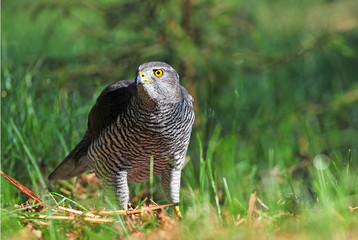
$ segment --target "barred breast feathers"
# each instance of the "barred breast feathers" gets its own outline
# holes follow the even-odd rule
[[[129,169],[139,165],[138,171],[143,173],[137,173],[140,179],[135,178],[131,180],[138,182],[147,179],[149,172],[148,163],[151,156],[156,155],[157,170],[155,174],[159,174],[168,164],[168,157],[170,156],[180,170],[183,162],[176,162],[180,159],[184,159],[189,141],[194,117],[192,102],[192,97],[187,92],[183,92],[187,94],[180,103],[175,104],[163,105],[160,110],[154,111],[149,111],[141,106],[136,102],[135,98],[131,99],[131,103],[127,110],[118,116],[116,121],[102,131],[99,137],[94,142],[90,148],[89,155],[92,161],[96,162],[97,168],[99,175],[111,175],[122,168]],[[109,155],[112,156],[117,155],[113,160],[109,159]],[[131,172],[129,172],[129,178],[133,178]],[[141,166],[142,162],[146,162],[145,166]],[[163,157],[158,159],[158,155]],[[165,140],[165,142],[159,142]]]

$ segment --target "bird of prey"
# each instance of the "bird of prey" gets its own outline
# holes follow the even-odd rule
[[[81,140],[58,167],[49,175],[49,180],[66,179],[82,174],[85,170],[94,170],[97,177],[103,180],[106,185],[114,189],[121,207],[127,209],[129,198],[128,182],[140,182],[150,178],[150,162],[153,161],[153,174],[161,176],[161,186],[168,200],[173,203],[179,203],[179,196],[181,172],[189,143],[192,127],[194,121],[193,98],[179,82],[179,75],[173,67],[163,62],[148,62],[140,65],[137,69],[136,79],[119,81],[106,87],[97,99],[88,116],[88,128]],[[176,205],[175,210],[180,215],[179,209]]]

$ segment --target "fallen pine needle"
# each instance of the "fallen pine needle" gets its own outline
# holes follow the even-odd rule
[[[39,220],[37,219],[46,220],[55,220],[72,221],[78,219],[79,215],[80,216],[86,216],[82,219],[91,223],[109,223],[118,221],[112,218],[102,217],[101,216],[90,213],[86,213],[78,210],[71,209],[59,206],[55,209],[71,213],[78,215],[78,216],[67,216],[49,215],[45,215],[43,214],[35,217],[29,216],[30,217],[20,216],[20,218],[24,219],[28,219]],[[135,210],[127,211],[126,210],[112,211],[100,212],[100,214],[105,216],[117,214],[125,216],[127,215],[143,213],[145,211],[152,211],[162,209],[167,207],[176,206],[178,205],[176,204],[164,204],[166,205],[162,205],[151,207],[145,207],[139,210]],[[42,225],[46,225],[47,223],[43,221],[41,221]]]
[[[257,200],[260,204],[261,206],[268,210],[269,208],[267,205],[262,202],[263,201],[259,199],[261,198],[257,198]]]
[[[4,177],[11,183],[16,187],[22,192],[26,195],[33,200],[37,201],[38,203],[42,203],[42,200],[30,190],[17,181],[11,177],[7,175],[0,170],[0,174]]]

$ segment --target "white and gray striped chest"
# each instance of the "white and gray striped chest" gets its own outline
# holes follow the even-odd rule
[[[158,174],[169,165],[174,163],[175,167],[181,168],[186,152],[189,141],[194,115],[191,103],[184,101],[180,103],[171,105],[168,104],[154,111],[149,111],[142,107],[134,104],[123,114],[118,117],[117,121],[110,125],[92,145],[89,152],[89,156],[91,160],[103,164],[95,164],[100,166],[105,164],[113,166],[113,173],[121,169],[127,169],[134,172],[139,171],[147,171],[149,166],[150,159],[153,158],[154,162],[154,173]]]

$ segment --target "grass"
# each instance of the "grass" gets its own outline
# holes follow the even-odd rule
[[[61,239],[64,235],[95,239],[100,236],[107,239],[129,236],[135,237],[154,236],[162,231],[168,236],[176,238],[180,236],[185,239],[212,238],[261,238],[332,239],[353,238],[358,234],[356,228],[358,207],[357,190],[357,167],[354,163],[355,155],[350,150],[332,155],[307,156],[302,153],[296,158],[301,159],[293,164],[281,160],[293,146],[291,142],[283,142],[278,146],[273,142],[262,142],[272,147],[267,148],[267,162],[252,159],[254,146],[243,148],[234,133],[225,134],[219,124],[205,143],[200,130],[194,131],[188,154],[191,158],[183,171],[181,198],[181,206],[185,218],[179,222],[163,221],[163,216],[143,219],[133,229],[122,217],[118,216],[119,223],[92,224],[82,220],[72,222],[49,220],[49,225],[43,226],[30,219],[19,219],[20,215],[25,216],[22,210],[13,206],[26,202],[26,197],[5,180],[1,180],[1,225],[3,238],[15,238],[26,235],[34,238],[40,231],[44,239]],[[34,76],[29,81],[18,81],[18,91],[9,91],[2,101],[3,107],[2,134],[2,170],[26,185],[43,199],[48,206],[41,214],[53,215],[51,210],[57,205],[71,206],[86,211],[91,208],[99,209],[106,205],[100,185],[92,184],[87,181],[61,181],[57,183],[50,183],[45,179],[50,170],[48,166],[57,164],[80,137],[85,125],[81,119],[86,119],[86,114],[94,100],[94,96],[85,104],[78,95],[65,93],[43,94],[38,98],[30,94],[44,88],[42,79]],[[151,178],[151,181],[131,187],[131,195],[136,197],[134,204],[140,205],[145,197],[154,194],[153,198],[162,202],[163,196],[155,182],[159,179]],[[317,143],[313,140],[318,129],[303,123],[308,136],[299,146],[307,151]],[[14,76],[9,68],[4,79]],[[289,132],[290,126],[280,126]],[[266,165],[260,168],[255,162]],[[305,141],[312,142],[308,148]]]
[[[36,211],[36,205],[6,180],[1,177],[1,238],[6,239],[30,238],[55,239],[71,238],[90,239],[147,238],[218,239],[357,239],[358,209],[358,131],[357,38],[356,3],[343,1],[335,3],[302,1],[290,2],[280,0],[271,5],[260,0],[248,3],[233,1],[208,4],[198,1],[192,10],[193,40],[187,33],[177,12],[172,13],[173,9],[182,9],[176,1],[157,2],[159,8],[167,11],[152,11],[151,22],[144,19],[150,5],[137,5],[136,12],[140,12],[141,19],[131,11],[120,13],[129,15],[127,20],[119,26],[107,21],[106,16],[128,5],[112,5],[111,1],[98,1],[98,5],[80,3],[73,5],[66,1],[35,1],[34,5],[22,5],[19,0],[4,3],[2,30],[1,109],[1,170],[29,188],[45,202],[46,206],[41,212]],[[144,214],[131,217],[112,216],[117,222],[93,224],[78,216],[75,221],[47,220],[42,222],[34,219],[42,214],[54,216],[60,213],[52,211],[58,206],[72,207],[82,211],[99,210],[114,207],[99,183],[91,174],[67,181],[47,182],[47,176],[80,140],[86,129],[87,114],[104,86],[119,79],[133,79],[135,65],[145,60],[163,59],[178,68],[182,82],[195,97],[196,119],[188,152],[189,161],[183,170],[180,207],[184,220],[176,221],[172,210],[167,209],[168,213]],[[142,207],[153,199],[160,204],[167,203],[159,186],[158,177],[152,177],[147,182],[130,186],[132,205]],[[146,20],[147,28],[140,26]]]

